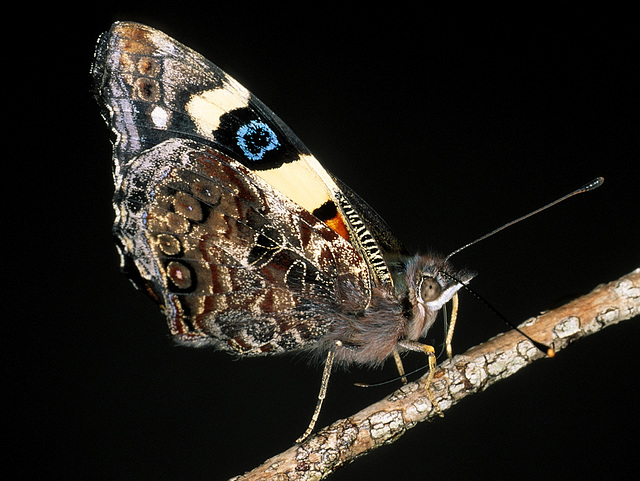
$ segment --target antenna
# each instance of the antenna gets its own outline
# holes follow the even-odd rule
[[[581,187],[562,197],[554,201],[549,203],[542,207],[516,219],[503,225],[463,246],[450,253],[445,259],[446,262],[448,260],[453,256],[463,250],[509,227],[517,223],[541,212],[575,195],[591,191],[601,186],[604,182],[604,177],[597,177]]]
[[[601,186],[604,182],[604,177],[597,177],[579,188],[548,204],[501,226],[450,253],[446,258],[445,261],[461,251],[519,222],[535,215],[575,195],[591,191]],[[464,287],[483,303],[502,320],[534,344],[534,346],[549,357],[552,357],[556,354],[553,348],[535,340],[523,332],[474,290],[462,283]],[[448,273],[441,272],[449,277],[451,277]]]

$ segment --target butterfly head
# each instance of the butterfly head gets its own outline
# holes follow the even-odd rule
[[[465,269],[457,270],[442,257],[437,255],[429,254],[427,255],[416,255],[410,258],[406,262],[401,276],[396,277],[396,294],[404,300],[404,304],[410,319],[408,338],[414,340],[424,336],[433,323],[439,310],[465,285],[477,274]]]

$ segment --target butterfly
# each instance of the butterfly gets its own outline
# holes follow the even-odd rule
[[[428,355],[431,376],[435,365],[434,348],[421,342],[440,310],[475,274],[467,270],[455,270],[444,258],[434,254],[409,254],[381,217],[349,187],[325,170],[293,132],[268,108],[239,83],[202,56],[159,31],[137,23],[117,22],[99,38],[91,71],[104,118],[113,131],[114,233],[122,267],[134,283],[160,304],[176,342],[194,347],[209,346],[244,357],[305,351],[325,362],[321,392],[306,438],[317,418],[333,364],[380,365],[391,357],[404,375],[400,354],[411,350]]]

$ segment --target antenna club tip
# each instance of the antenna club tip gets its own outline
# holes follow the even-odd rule
[[[590,191],[595,189],[603,185],[605,178],[600,176],[594,179],[583,187],[585,191]]]
[[[552,347],[548,347],[546,353],[547,357],[552,358],[555,356],[556,352]]]

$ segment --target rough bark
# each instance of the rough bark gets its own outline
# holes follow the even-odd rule
[[[423,378],[401,388],[386,398],[345,419],[339,420],[312,435],[300,445],[295,445],[244,475],[233,477],[233,481],[279,480],[283,481],[323,479],[338,468],[384,444],[393,442],[418,423],[437,416],[425,389],[425,382]],[[638,315],[640,311],[640,268],[615,281],[596,287],[592,292],[556,309],[526,321],[519,327],[533,338],[553,347],[557,352],[579,339],[609,326]],[[440,364],[430,389],[441,410],[446,410],[467,396],[483,390],[545,356],[520,334],[510,330]]]

